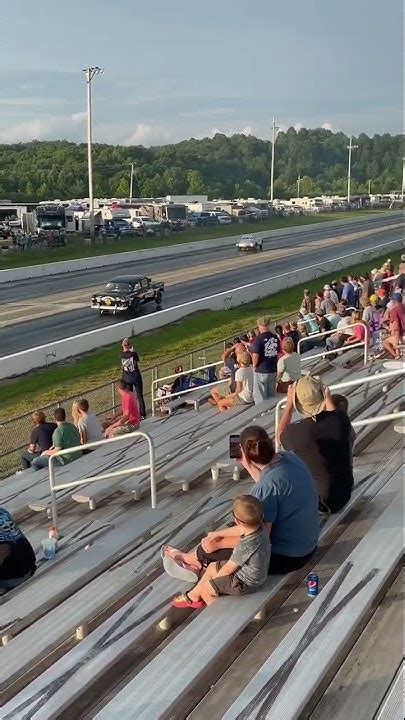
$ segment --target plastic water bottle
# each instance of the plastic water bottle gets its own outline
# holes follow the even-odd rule
[[[57,543],[57,529],[53,526],[49,528],[48,537],[43,540],[42,539],[43,556],[45,560],[53,559],[56,555]]]

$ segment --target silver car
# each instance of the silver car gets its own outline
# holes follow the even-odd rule
[[[238,252],[244,251],[248,251],[250,250],[255,252],[262,251],[263,247],[263,239],[259,237],[252,235],[243,235],[236,243],[236,248]]]

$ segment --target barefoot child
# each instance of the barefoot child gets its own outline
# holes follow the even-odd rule
[[[167,551],[179,561],[196,571],[206,568],[196,585],[189,591],[174,598],[172,605],[178,608],[202,608],[213,603],[221,595],[243,595],[254,591],[264,584],[266,580],[270,557],[270,542],[269,533],[263,525],[263,510],[261,502],[250,495],[242,495],[235,499],[233,507],[234,526],[216,531],[203,540],[195,553],[184,554],[167,547]],[[210,562],[209,555],[215,551],[216,562]],[[217,561],[218,553],[222,550],[224,559]]]

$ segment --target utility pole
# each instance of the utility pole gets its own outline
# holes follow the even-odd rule
[[[403,157],[403,163],[402,182],[401,194],[402,208],[404,203],[405,181],[405,157]]]
[[[352,152],[353,150],[358,148],[358,146],[352,144],[352,136],[350,136],[349,143],[347,147],[348,151],[348,165],[347,188],[347,199],[348,205],[350,205],[350,201],[351,181],[351,160]]]
[[[299,199],[300,195],[300,184],[302,179],[299,173],[297,180],[297,196]]]
[[[274,197],[274,173],[275,151],[275,145],[277,134],[278,128],[275,123],[275,116],[273,116],[272,123],[272,145],[271,164],[270,187],[270,202],[273,203]]]
[[[86,76],[87,94],[87,138],[88,160],[88,174],[89,196],[89,210],[90,240],[91,244],[95,244],[94,217],[94,204],[93,187],[92,164],[92,109],[91,82],[95,76],[103,72],[103,70],[99,67],[90,67],[83,70]]]
[[[133,186],[134,168],[134,163],[131,163],[130,185],[130,202],[132,201],[133,193]]]
[[[371,194],[371,187],[372,179],[369,179],[368,182],[368,193],[370,197]]]

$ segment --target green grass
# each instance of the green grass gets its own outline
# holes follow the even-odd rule
[[[134,343],[142,359],[141,368],[145,369],[159,363],[168,361],[202,347],[223,340],[251,327],[255,326],[258,315],[266,313],[274,319],[285,317],[298,309],[302,296],[304,286],[300,285],[283,291],[264,299],[224,311],[204,311],[157,330],[152,331],[136,338]],[[118,377],[119,373],[119,344],[117,343],[85,356],[67,360],[65,364],[60,364],[36,371],[32,371],[29,375],[5,382],[0,389],[1,417],[4,419],[28,412],[36,408],[59,399],[82,393]],[[370,269],[370,262],[349,268],[355,275]],[[323,284],[323,280],[318,279],[304,284],[315,292]],[[399,263],[400,252],[390,254],[394,263]],[[378,266],[380,257],[372,261]]]
[[[345,220],[349,218],[379,214],[384,211],[361,211],[338,214],[330,213],[314,216],[303,216],[284,218],[275,218],[262,223],[247,223],[196,229],[159,238],[128,237],[118,240],[107,238],[107,244],[98,244],[94,246],[85,245],[83,236],[77,235],[67,236],[67,247],[33,251],[16,252],[0,256],[0,270],[11,268],[110,254],[172,245],[231,236],[248,231],[255,232],[279,229],[324,222],[334,220]]]

